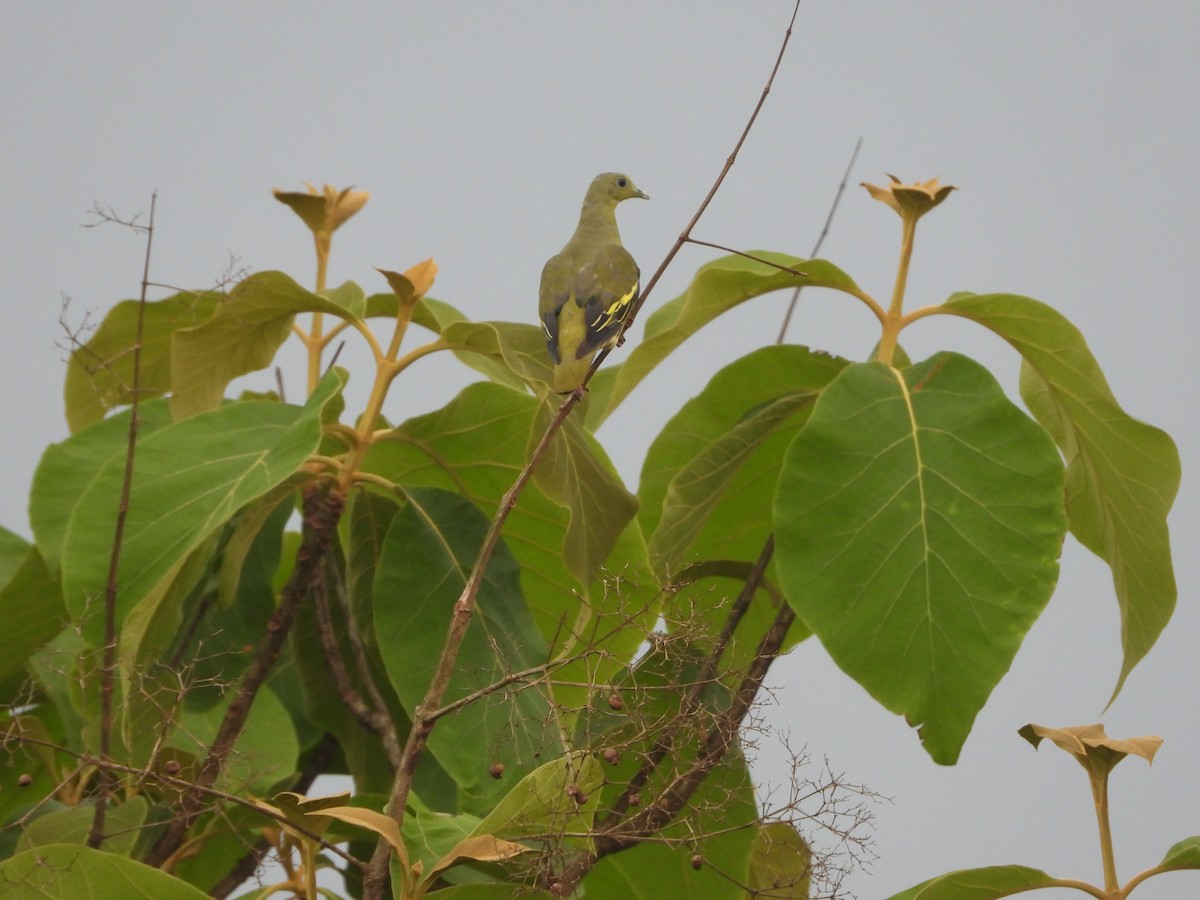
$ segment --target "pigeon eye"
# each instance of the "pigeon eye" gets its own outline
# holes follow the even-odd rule
[[[625,187],[627,184],[627,179],[623,177],[618,179],[618,185],[621,187]]]

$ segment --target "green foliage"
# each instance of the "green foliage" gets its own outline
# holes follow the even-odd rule
[[[370,875],[344,865],[352,897],[390,866],[395,897],[465,900],[559,895],[580,886],[590,897],[803,898],[820,889],[826,863],[797,826],[812,813],[793,804],[772,818],[761,811],[737,737],[772,660],[814,634],[848,675],[915,728],[934,762],[955,762],[978,714],[1052,594],[1067,530],[1111,566],[1122,617],[1122,681],[1164,630],[1176,600],[1166,519],[1179,483],[1179,459],[1169,436],[1123,412],[1076,327],[1039,301],[1011,295],[956,295],[939,307],[904,313],[902,278],[887,309],[830,262],[761,251],[707,262],[680,296],[654,310],[625,362],[600,368],[585,399],[554,395],[543,333],[533,324],[480,321],[426,295],[437,269],[431,260],[385,276],[394,293],[369,295],[355,282],[324,288],[331,234],[366,202],[366,193],[326,189],[277,194],[315,234],[320,276],[313,292],[279,272],[255,273],[225,295],[186,292],[145,305],[133,479],[126,489],[136,303],[120,302],[70,360],[65,400],[72,436],[46,450],[30,490],[31,543],[0,529],[0,612],[8,626],[6,749],[13,763],[0,773],[0,884],[17,896],[188,897],[213,889],[249,846],[267,840],[292,868],[287,891],[312,893],[315,867],[338,864],[337,840],[364,862],[382,842]],[[663,415],[632,493],[593,432],[677,347],[729,309],[762,296],[764,309],[797,287],[831,289],[868,308],[881,327],[873,359],[853,362],[796,345],[767,346],[725,364],[681,409]],[[898,342],[902,328],[932,313],[964,316],[998,333],[1021,354],[1023,413],[980,364],[948,350],[911,364]],[[391,388],[420,392],[420,359],[445,350],[482,376],[443,406],[393,425],[379,415]],[[1064,882],[1033,869],[1005,865],[936,877],[896,898],[996,897]],[[292,334],[309,354],[305,404],[287,405],[267,393],[227,398],[232,379],[269,367]],[[365,340],[376,364],[364,409],[344,410],[346,372],[326,366],[332,337]],[[934,183],[872,189],[905,220],[905,266],[916,221],[950,193]],[[1057,744],[1081,741],[1102,761],[1151,752],[1146,741],[1108,745],[1087,731],[1051,730]],[[316,773],[353,775],[355,796],[304,797]],[[1200,867],[1200,838],[1175,845],[1156,872]],[[107,818],[101,850],[86,849],[99,803]],[[433,338],[409,348],[410,323]]]
[[[881,702],[919,728],[923,744],[936,762],[954,763],[975,717],[1048,600],[1058,574],[1057,560],[1066,526],[1062,497],[1063,466],[1048,435],[1012,404],[991,375],[966,357],[944,352],[902,371],[875,362],[846,367],[826,388],[783,462],[774,507],[780,576],[788,600],[842,668]]]
[[[183,881],[159,870],[111,853],[63,843],[55,843],[24,851],[0,863],[0,887],[4,888],[5,896],[18,900],[52,897],[103,900],[107,898],[143,898],[147,900],[201,900],[207,895]]]
[[[393,688],[411,716],[422,699],[440,658],[447,622],[471,572],[475,554],[488,522],[467,500],[449,492],[426,488],[410,490],[404,508],[394,517],[381,547],[373,587],[375,636]],[[458,809],[477,815],[485,814],[507,790],[504,781],[489,777],[489,765],[503,764],[509,777],[518,777],[540,758],[557,758],[564,750],[552,727],[549,699],[536,683],[514,695],[496,691],[448,716],[431,734],[430,751],[458,786]],[[521,597],[518,564],[503,544],[494,553],[483,576],[476,615],[471,620],[459,652],[461,657],[444,700],[448,705],[501,680],[507,673],[531,668],[546,660],[546,648]]]
[[[1148,653],[1171,616],[1177,598],[1166,518],[1177,493],[1181,477],[1178,450],[1167,433],[1127,415],[1117,402],[1080,332],[1060,314],[1038,301],[1014,295],[957,295],[944,304],[945,311],[978,321],[1011,343],[1022,354],[1021,395],[1034,415],[1056,441],[1067,461],[1067,506],[1072,535],[1110,566],[1121,614],[1124,657],[1114,697],[1132,668]]]

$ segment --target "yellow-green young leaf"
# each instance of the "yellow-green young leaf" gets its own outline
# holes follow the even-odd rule
[[[720,258],[701,267],[685,292],[664,305],[647,318],[643,338],[622,363],[601,368],[589,383],[591,395],[585,424],[594,431],[645,377],[656,366],[688,338],[721,314],[749,299],[774,291],[801,286],[829,287],[852,292],[859,290],[849,276],[825,260],[809,260],[767,251],[753,251],[753,255],[774,265],[735,255]],[[797,275],[787,270],[804,271],[804,276]]]
[[[175,332],[172,345],[172,385],[171,412],[178,421],[218,406],[230,381],[241,375],[264,368],[273,361],[277,350],[292,332],[293,317],[300,312],[325,312],[344,319],[355,319],[349,309],[339,303],[308,291],[282,272],[266,271],[252,275],[237,285],[205,324]]]
[[[438,269],[434,259],[430,258],[401,273],[380,268],[375,269],[385,277],[395,296],[399,306],[410,307],[423,297],[433,285]]]
[[[1166,519],[1180,484],[1180,460],[1175,444],[1167,433],[1127,415],[1117,402],[1099,366],[1078,329],[1055,310],[1032,298],[1006,294],[955,294],[941,309],[973,320],[996,332],[1022,354],[1021,394],[1033,415],[1052,435],[1067,461],[1067,508],[1071,532],[1086,547],[1108,563],[1111,568],[1121,616],[1124,657],[1113,699],[1131,670],[1147,654],[1170,619],[1177,595]]]
[[[954,763],[977,715],[1053,591],[1065,527],[1062,462],[1048,434],[1008,400],[988,370],[959,354],[941,353],[902,372],[876,362],[848,366],[827,386],[785,458],[774,506],[777,567],[788,601],[841,667],[883,705],[918,727],[926,751],[940,764]]]
[[[758,828],[748,868],[748,885],[752,895],[783,900],[807,900],[810,896],[811,868],[811,851],[794,826],[785,822],[772,822]]]
[[[393,518],[377,566],[373,590],[375,634],[390,682],[410,715],[422,703],[443,651],[446,631],[490,523],[468,500],[443,490],[409,488],[407,505]],[[537,674],[508,690],[498,690],[476,698],[441,719],[429,737],[428,749],[457,784],[461,810],[477,814],[489,808],[506,787],[488,771],[493,763],[501,763],[514,778],[535,766],[535,760],[561,754],[561,741],[541,678]],[[502,542],[493,550],[442,702],[443,706],[467,697],[512,673],[534,668],[551,658],[519,591],[520,567]]]
[[[1200,836],[1192,836],[1172,846],[1160,864],[1163,867],[1173,869],[1200,869]]]
[[[450,814],[436,811],[427,806],[420,795],[415,792],[410,792],[402,828],[403,837],[413,859],[413,866],[419,865],[422,872],[428,872],[444,857],[465,838],[474,833],[480,821],[479,817],[464,813]],[[446,879],[452,882],[472,880],[470,875],[462,871],[448,874]],[[358,800],[355,805],[360,806],[369,805]]]
[[[431,885],[441,877],[442,873],[461,862],[498,862],[513,858],[524,853],[531,852],[531,848],[518,843],[502,840],[491,835],[475,835],[463,839],[433,866],[425,875],[424,884]]]
[[[570,833],[583,835],[591,830],[605,776],[602,766],[591,753],[574,752],[545,763],[527,774],[504,795],[474,829],[473,835],[500,835],[518,839],[540,835]],[[589,843],[586,838],[564,838],[570,845],[583,846]]]
[[[327,808],[345,806],[352,796],[349,792],[323,797],[311,798],[295,792],[288,791],[276,794],[271,798],[273,804],[259,803],[273,814],[285,816],[291,824],[300,826],[317,835],[323,835],[331,823],[331,817],[321,816],[321,811]]]
[[[26,898],[104,898],[119,897],[125,900],[205,900],[207,895],[187,883],[160,870],[112,853],[69,844],[52,844],[19,853],[0,863],[0,884],[6,885],[6,896],[18,900]]]
[[[1007,865],[957,871],[940,876],[892,896],[887,900],[994,900],[1027,891],[1056,886],[1056,880],[1043,871],[1016,865]]]
[[[346,281],[340,286],[322,291],[319,295],[338,305],[343,311],[340,317],[354,321],[360,321],[365,317],[366,309],[366,295],[362,288],[353,281]]]
[[[139,300],[126,300],[116,305],[107,315],[90,339],[73,351],[68,363],[64,392],[66,418],[72,434],[100,420],[113,408],[129,403],[133,377],[133,353]],[[140,361],[141,400],[168,393],[172,387],[172,336],[178,330],[195,327],[208,320],[224,296],[214,293],[182,292],[171,297],[145,304]]]
[[[344,373],[337,368],[326,374],[304,407],[257,401],[234,403],[154,432],[139,444],[120,560],[117,623],[197,546],[245,505],[266,494],[292,476],[319,446],[321,409],[344,387]],[[118,453],[104,464],[79,498],[67,528],[62,556],[64,598],[73,618],[86,618],[85,631],[93,640],[100,636],[101,616],[85,614],[98,610],[107,578],[116,513],[123,481],[124,457]]]

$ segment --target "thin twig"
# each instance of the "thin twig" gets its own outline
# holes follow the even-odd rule
[[[404,750],[402,766],[397,770],[387,809],[388,813],[401,825],[413,775],[435,721],[427,717],[426,712],[440,706],[462,641],[473,613],[476,597],[486,568],[507,518],[549,445],[582,395],[581,389],[568,395],[551,421],[513,485],[503,498],[482,543],[471,574],[455,605],[442,653],[424,698],[414,711],[412,728]],[[790,40],[801,0],[797,0],[780,48],[768,79],[747,123],[720,172],[695,213],[647,283],[623,327],[622,336],[629,328],[664,272],[687,241],[731,169],[769,94]],[[363,900],[382,900],[388,881],[389,844],[381,838],[364,881]],[[598,354],[584,380],[584,386],[613,348],[608,347]]]
[[[829,232],[832,222],[848,183],[849,179],[862,145],[861,135],[857,141],[825,220],[823,227],[809,254],[809,259],[816,258],[825,239]],[[777,338],[776,344],[783,343],[803,286],[797,286],[790,301]]]
[[[754,261],[792,275],[800,277],[804,277],[808,274],[803,271],[774,262],[744,251],[711,242],[689,237],[687,242],[697,245],[716,249]]]
[[[148,769],[136,767],[102,759],[41,738],[23,735],[16,738],[25,744],[43,747],[74,758],[84,765],[150,780],[162,786],[182,793],[197,789],[209,798],[245,808],[289,826],[305,836],[317,842],[324,849],[337,855],[356,867],[364,869],[365,863],[343,850],[334,843],[326,841],[318,834],[298,825],[285,815],[281,815],[263,807],[260,803],[231,793],[210,787],[197,788],[196,782]]]
[[[146,243],[132,358],[131,408],[123,477],[117,512],[104,599],[104,640],[100,692],[101,704],[99,754],[104,761],[110,758],[113,709],[114,675],[116,664],[116,609],[119,580],[118,572],[126,520],[130,502],[136,447],[140,422],[139,412],[142,338],[147,296],[157,192],[151,194],[149,222],[144,229],[130,222],[121,224],[146,232]],[[105,769],[100,772],[97,797],[87,843],[92,849],[99,848],[104,839],[108,795],[112,785],[112,773]],[[109,215],[101,214],[105,221],[120,221]]]

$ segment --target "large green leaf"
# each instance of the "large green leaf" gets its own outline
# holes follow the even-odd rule
[[[88,427],[60,443],[52,444],[45,450],[33,478],[30,497],[30,520],[38,549],[50,570],[58,572],[63,544],[71,514],[85,490],[108,460],[120,453],[122,460],[128,446],[129,412],[125,411]],[[143,440],[159,429],[172,423],[166,400],[159,399],[139,405],[139,440]]]
[[[775,252],[753,251],[754,255],[775,265],[737,255],[722,257],[701,267],[684,293],[665,304],[647,318],[643,338],[621,364],[601,368],[589,383],[590,395],[586,411],[588,428],[595,430],[645,377],[656,366],[688,338],[721,314],[747,300],[773,291],[804,286],[830,287],[854,293],[859,290],[849,276],[825,260],[807,260]],[[803,277],[796,275],[786,269],[804,271]]]
[[[364,640],[374,643],[372,590],[375,573],[387,531],[400,506],[398,500],[369,489],[363,488],[351,493],[341,525],[344,530],[343,543],[345,558],[345,587],[350,606],[354,613]]]
[[[379,792],[386,796],[394,778],[394,768],[389,761],[379,735],[368,729],[350,713],[336,683],[330,675],[330,665],[322,645],[323,629],[315,614],[315,603],[304,603],[298,611],[290,635],[291,665],[301,687],[302,710],[296,717],[323,731],[335,735],[345,760],[344,771],[353,777],[358,790]],[[390,684],[373,641],[364,647],[375,686],[387,705],[386,710],[401,741],[408,732],[410,722]],[[349,646],[343,608],[334,591],[330,591],[329,601],[332,627],[351,684],[361,697],[373,701]],[[424,753],[416,774],[417,790],[426,791],[426,773],[433,770],[440,774],[436,761],[431,755]],[[449,803],[438,808],[456,809],[453,791]]]
[[[95,806],[87,804],[52,811],[33,819],[24,829],[17,846],[18,851],[54,844],[72,844],[83,845],[87,843],[95,816]],[[100,849],[123,856],[131,856],[147,816],[149,805],[143,797],[135,796],[122,802],[112,804],[106,809],[105,838]]]
[[[49,641],[62,629],[66,616],[60,587],[49,571],[37,549],[16,535],[0,527],[3,559],[0,563],[0,622],[4,622],[5,652],[0,662],[0,684],[5,684],[9,678],[22,672],[28,656]]]
[[[70,844],[53,844],[21,852],[0,864],[0,886],[10,900],[44,900],[48,898],[70,898],[78,900],[205,900],[206,895],[194,887],[160,870],[111,853]]]
[[[637,512],[638,499],[627,491],[600,446],[591,435],[585,432],[576,417],[569,417],[560,428],[534,472],[534,482],[541,491],[567,509],[569,518],[562,545],[563,559],[580,584],[588,584],[600,566],[608,557],[621,533]],[[528,455],[530,455],[548,427],[555,410],[548,404],[539,404],[530,433]]]
[[[1175,444],[1167,433],[1127,415],[1117,402],[1099,366],[1078,329],[1055,310],[1032,298],[1005,294],[982,295],[956,294],[940,309],[980,322],[1010,343],[1023,356],[1021,392],[1032,413],[1053,436],[1067,460],[1067,508],[1071,531],[1083,545],[1111,566],[1122,623],[1123,662],[1114,697],[1132,668],[1146,655],[1171,617],[1177,595],[1166,519],[1180,484],[1180,460]]]
[[[708,559],[737,559],[753,562],[770,531],[770,522],[755,513],[770,504],[784,450],[802,425],[820,391],[848,364],[845,360],[798,346],[775,346],[761,349],[726,366],[668,422],[647,452],[638,493],[644,505],[638,517],[649,534],[650,563],[664,584],[688,565]],[[702,556],[692,549],[697,540],[706,548]]]
[[[402,486],[434,486],[461,493],[490,516],[527,461],[528,446],[541,412],[537,399],[495,384],[477,383],[469,386],[441,410],[406,421],[370,449],[364,468]],[[521,564],[523,591],[544,635],[560,634],[563,621],[572,622],[583,586],[573,574],[607,557],[622,531],[606,509],[626,509],[626,520],[632,513],[628,495],[593,442],[567,441],[567,453],[596,455],[596,460],[577,459],[573,464],[578,471],[608,470],[605,480],[589,486],[587,494],[561,495],[564,502],[584,504],[571,509],[533,484],[525,487],[504,528],[505,540]],[[576,550],[563,544],[573,517],[584,523],[593,515],[607,523],[605,529],[589,533],[597,542],[585,549],[583,560],[565,558]],[[589,598],[601,610],[603,598]]]
[[[73,352],[68,363],[64,392],[66,418],[71,431],[75,432],[102,419],[109,410],[130,402],[133,379],[133,356],[139,300],[125,300],[110,311],[94,334]],[[176,331],[197,326],[209,318],[222,300],[222,295],[215,293],[182,292],[164,299],[145,303],[140,360],[140,388],[142,400],[169,392],[172,386],[172,337]]]
[[[274,359],[277,350],[291,333],[294,315],[303,312],[325,312],[342,318],[353,319],[353,313],[341,301],[350,302],[350,291],[344,285],[334,300],[309,292],[282,272],[266,271],[253,274],[237,285],[205,324],[176,332],[173,337],[171,366],[173,391],[170,410],[178,421],[218,406],[230,381],[236,377],[268,366]]]
[[[887,900],[993,900],[1032,890],[1057,886],[1056,880],[1043,871],[1018,865],[1006,865],[964,870],[948,873],[892,896]]]
[[[641,475],[639,521],[650,536],[651,563],[661,584],[671,584],[668,621],[685,621],[692,634],[697,636],[701,619],[712,634],[722,627],[731,601],[771,533],[773,523],[761,512],[772,505],[778,473],[787,448],[806,420],[815,396],[848,362],[798,346],[764,347],[726,366],[666,424],[647,452]],[[735,667],[753,654],[756,643],[779,609],[761,593],[740,626],[730,662]],[[788,647],[809,634],[798,622],[789,633]],[[774,584],[774,567],[768,571],[768,585]]]
[[[139,443],[118,574],[117,621],[179,566],[189,553],[240,509],[292,476],[319,444],[321,409],[343,389],[344,373],[336,369],[326,375],[304,408],[263,401],[237,402],[157,431]],[[64,600],[76,619],[99,609],[111,557],[115,518],[123,480],[124,458],[120,454],[110,458],[83,492],[68,524],[62,559]],[[88,629],[93,638],[99,634],[100,615],[90,615]]]
[[[413,308],[411,321],[444,338],[460,361],[496,382],[520,389],[526,388],[528,378],[519,374],[528,363],[519,359],[530,354],[524,349],[530,342],[530,331],[539,336],[544,355],[544,341],[539,327],[523,324],[499,322],[472,323],[465,315],[449,303],[424,296]],[[367,297],[366,316],[396,316],[399,306],[396,294],[390,292]]]
[[[422,702],[441,655],[456,603],[470,574],[489,522],[473,504],[458,495],[435,489],[410,489],[408,503],[392,520],[374,579],[374,620],[379,649],[392,684],[409,714]],[[488,770],[493,763],[503,763],[508,780],[534,768],[537,759],[561,756],[561,744],[545,693],[536,679],[486,694],[441,719],[429,737],[429,750],[458,784],[463,812],[485,812],[506,789],[504,781],[493,779]],[[496,546],[481,583],[474,610],[442,701],[444,706],[498,682],[508,674],[545,663],[548,651],[521,596],[519,566],[503,542]]]
[[[990,373],[966,356],[941,353],[902,372],[876,362],[849,366],[825,389],[785,460],[774,508],[779,576],[790,603],[839,665],[888,709],[906,716],[935,762],[953,764],[976,715],[1009,666],[1023,638],[1047,602],[1055,584],[1065,523],[1062,462],[1048,435],[1009,401]]]
[[[522,323],[458,321],[447,325],[442,332],[442,338],[455,349],[456,356],[466,364],[485,374],[494,381],[521,389],[525,388],[535,380],[547,381],[550,375],[550,360],[546,351],[544,335],[539,327]]]
[[[244,726],[216,784],[216,788],[240,795],[248,793],[260,796],[269,795],[293,775],[299,754],[299,746],[289,713],[274,692],[267,686],[258,691]],[[228,703],[224,702],[204,708],[192,708],[185,703],[178,726],[168,736],[167,745],[202,759],[216,736],[227,711]]]

